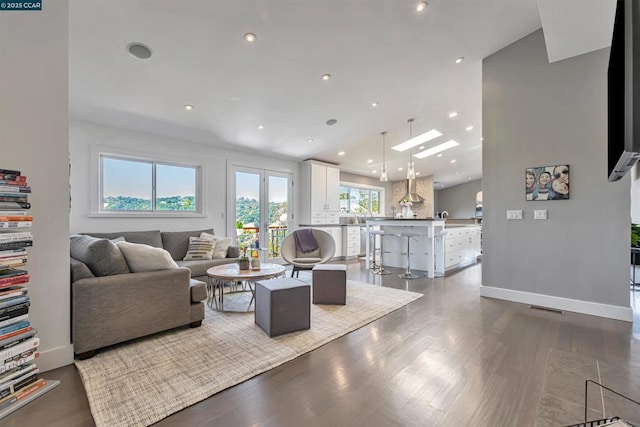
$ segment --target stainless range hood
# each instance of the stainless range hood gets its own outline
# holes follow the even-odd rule
[[[407,194],[400,200],[408,200],[412,202],[413,203],[421,203],[425,202],[425,199],[421,196],[416,193],[416,184],[415,179],[408,179],[407,182]]]

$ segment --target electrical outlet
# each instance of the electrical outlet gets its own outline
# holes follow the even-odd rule
[[[507,210],[507,219],[510,220],[521,220],[522,218],[522,210]]]
[[[534,210],[534,220],[546,220],[547,218],[547,210]]]

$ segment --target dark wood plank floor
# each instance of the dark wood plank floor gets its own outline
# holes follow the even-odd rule
[[[159,422],[159,426],[418,426],[434,425],[451,426],[535,426],[551,349],[596,358],[615,366],[640,366],[640,336],[637,316],[634,331],[632,324],[573,313],[558,314],[530,309],[524,305],[479,297],[481,265],[475,265],[443,278],[405,281],[394,275],[379,277],[363,269],[363,261],[348,261],[348,279],[424,293],[424,297],[381,319],[294,360],[216,395]],[[43,376],[62,380],[61,386],[0,422],[4,426],[94,426],[82,384],[74,367],[68,366],[48,372]],[[570,420],[558,420],[558,426],[576,421]],[[634,302],[640,309],[640,296]]]

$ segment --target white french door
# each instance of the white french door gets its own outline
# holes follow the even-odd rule
[[[259,256],[264,262],[282,262],[280,251],[282,241],[286,235],[292,220],[291,206],[293,177],[291,173],[261,169],[244,166],[232,165],[230,169],[230,202],[228,229],[235,229],[237,242],[243,252],[250,256]]]

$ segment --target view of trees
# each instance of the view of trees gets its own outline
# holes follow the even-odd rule
[[[380,191],[367,189],[344,186],[340,186],[340,209],[342,213],[365,214],[369,212],[374,213],[380,213]]]
[[[252,223],[258,226],[260,221],[260,209],[258,200],[244,197],[240,197],[236,199],[236,219],[240,221],[244,225]],[[288,207],[287,202],[269,202],[269,224],[279,221],[280,215],[287,213]]]
[[[103,198],[103,209],[108,210],[145,210],[149,211],[153,208],[151,199],[147,199],[124,196],[109,196]],[[156,210],[187,211],[195,211],[195,196],[171,196],[156,199]]]
[[[103,198],[103,210],[137,210],[150,211],[152,207],[151,199],[139,198],[124,196],[109,196]],[[259,202],[255,199],[250,199],[245,197],[241,197],[236,200],[236,218],[244,224],[254,223],[257,227],[260,219]],[[156,199],[156,210],[189,211],[195,210],[195,196],[171,196]],[[279,220],[281,215],[287,212],[288,207],[286,202],[271,202],[269,205],[269,222],[273,223]]]

